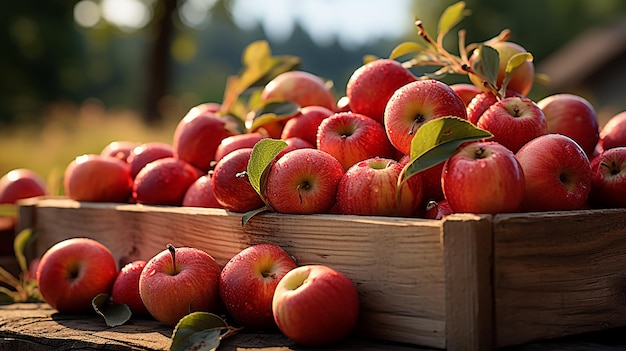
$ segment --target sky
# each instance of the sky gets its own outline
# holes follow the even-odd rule
[[[231,0],[234,22],[241,28],[249,30],[261,27],[269,41],[278,43],[288,40],[297,22],[310,35],[315,43],[321,46],[330,45],[336,41],[346,49],[355,49],[373,43],[380,39],[396,38],[413,29],[413,16],[410,10],[411,0],[393,0],[393,6],[387,1],[368,0]],[[92,27],[104,20],[130,33],[145,26],[152,16],[154,0],[80,0],[75,5],[74,16],[77,23],[85,27]],[[216,0],[186,0],[181,2],[180,13],[181,20],[188,26],[200,28],[211,20],[211,10]]]

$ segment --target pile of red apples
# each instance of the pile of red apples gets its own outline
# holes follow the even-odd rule
[[[233,116],[220,114],[220,103],[207,103],[194,107],[179,121],[171,144],[152,142],[142,144],[119,141],[107,145],[100,155],[81,155],[66,168],[64,183],[66,196],[79,201],[129,202],[139,204],[212,207],[243,213],[265,207],[279,213],[304,214],[321,213],[439,218],[444,214],[458,212],[491,213],[569,210],[626,206],[626,112],[618,114],[600,129],[594,107],[583,97],[567,93],[557,94],[535,101],[525,97],[532,87],[534,76],[533,62],[526,62],[513,73],[503,97],[472,83],[447,85],[440,80],[419,78],[395,59],[377,59],[357,68],[346,85],[346,96],[338,100],[323,79],[309,72],[295,70],[281,73],[263,87],[261,98],[265,104],[291,102],[299,107],[292,115],[250,128],[249,120],[245,131],[236,130]],[[398,187],[398,176],[410,159],[411,144],[420,127],[431,120],[452,116],[461,118],[492,134],[492,138],[464,144],[446,160],[424,171]],[[281,139],[287,144],[268,167],[262,189],[257,191],[250,184],[246,171],[254,146],[262,139]],[[497,44],[503,64],[510,55],[524,50],[520,45],[504,41]]]

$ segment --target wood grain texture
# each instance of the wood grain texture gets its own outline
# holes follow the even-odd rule
[[[531,341],[618,327],[626,325],[626,210],[595,210],[569,212],[501,215],[495,216],[493,225],[494,243],[494,284],[496,333],[496,346],[515,345]]]
[[[164,249],[167,242],[177,246],[193,246],[204,250],[213,256],[222,266],[233,256],[247,246],[260,243],[273,243],[279,245],[296,258],[299,264],[324,264],[343,272],[353,280],[359,291],[362,305],[358,333],[369,338],[396,341],[443,348],[445,344],[445,290],[443,252],[440,239],[440,221],[414,219],[324,215],[296,216],[269,213],[256,216],[242,228],[241,215],[217,209],[148,206],[121,204],[80,203],[64,199],[44,199],[22,209],[30,213],[23,218],[32,218],[32,223],[22,223],[22,226],[31,226],[40,233],[35,243],[35,254],[40,255],[55,243],[70,237],[90,237],[100,241],[112,250],[120,265],[136,259],[148,259]]]
[[[493,301],[491,281],[492,255],[492,235],[491,216],[482,216],[467,214],[456,214],[447,217],[444,221],[442,231],[444,250],[446,285],[446,348],[453,350],[491,350],[493,346]]]

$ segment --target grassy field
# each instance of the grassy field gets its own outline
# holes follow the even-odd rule
[[[137,114],[130,111],[105,111],[97,104],[92,105],[86,104],[77,109],[65,106],[59,106],[46,114],[39,124],[33,125],[24,125],[0,129],[0,176],[13,169],[20,168],[28,168],[40,174],[48,183],[49,190],[52,195],[61,194],[62,189],[61,182],[65,167],[77,156],[88,153],[99,153],[108,144],[113,141],[125,140],[139,142],[158,141],[172,143],[173,132],[179,119],[174,119],[160,127],[149,127],[142,122]]]

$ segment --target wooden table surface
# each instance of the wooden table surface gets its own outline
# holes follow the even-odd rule
[[[148,350],[168,350],[172,329],[153,320],[133,319],[121,326],[110,328],[105,325],[103,319],[96,315],[82,316],[60,314],[46,304],[29,303],[0,306],[0,351],[29,350],[35,351],[52,350]],[[508,351],[579,350],[585,351],[600,350],[626,350],[626,328],[618,329],[538,342],[506,349]],[[247,350],[266,351],[281,351],[300,350],[315,351],[315,348],[300,347],[278,333],[240,333],[223,340],[218,350],[223,351]],[[432,349],[408,345],[393,344],[376,341],[349,339],[328,349],[343,351],[361,350],[366,351],[380,350],[399,351],[419,351]]]

